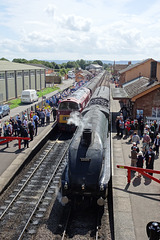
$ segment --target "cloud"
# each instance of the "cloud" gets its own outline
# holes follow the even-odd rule
[[[51,4],[50,4],[44,9],[44,13],[45,11],[50,17],[54,17],[55,6],[54,6]]]
[[[59,18],[59,22],[61,26],[61,27],[74,31],[82,31],[86,32],[90,31],[91,25],[91,21],[90,19],[81,17],[81,16],[70,15],[68,16],[63,16],[60,20]]]

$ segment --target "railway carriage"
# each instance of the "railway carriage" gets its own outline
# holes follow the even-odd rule
[[[98,86],[101,85],[101,84],[104,79],[106,71],[102,71],[102,72],[98,74],[98,75],[88,82],[82,87],[76,91],[70,96],[65,99],[59,103],[58,109],[57,112],[57,120],[59,129],[63,131],[74,131],[75,129],[75,124],[69,123],[71,124],[67,124],[70,117],[71,113],[73,114],[75,113],[82,112],[83,110],[86,106],[92,95]]]
[[[67,164],[62,175],[61,182],[62,203],[66,203],[74,198],[79,197],[88,197],[96,199],[98,205],[103,205],[108,191],[108,185],[110,178],[111,171],[110,170],[110,145],[109,122],[109,117],[110,113],[109,106],[109,88],[104,86],[96,89],[87,107],[83,110],[82,115],[82,124],[77,130],[74,136],[69,149],[69,155]]]
[[[91,96],[90,90],[84,87],[82,87],[79,89],[69,97],[64,100],[60,102],[57,113],[57,117],[58,125],[59,129],[64,130],[75,130],[75,125],[73,124],[68,125],[67,123],[71,113],[78,112],[82,112],[82,111],[88,102]]]

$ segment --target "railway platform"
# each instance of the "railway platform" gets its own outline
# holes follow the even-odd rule
[[[138,172],[131,174],[131,181],[132,182],[128,183],[127,172],[124,168],[117,168],[117,165],[131,166],[131,160],[130,156],[132,143],[131,145],[128,141],[130,139],[121,139],[117,138],[116,134],[115,125],[115,119],[118,114],[119,116],[120,105],[118,100],[113,100],[111,96],[111,100],[112,126],[111,140],[112,154],[112,180],[113,202],[114,228],[115,240],[146,240],[148,239],[146,231],[146,227],[148,223],[153,221],[160,222],[160,184],[144,176],[138,177]],[[157,159],[155,159],[154,166],[154,170],[160,170],[160,157]],[[158,179],[160,178],[160,174],[153,174],[154,177]],[[138,145],[141,151],[142,140],[139,145]],[[114,87],[114,84],[111,84],[111,87]],[[145,162],[144,165],[145,168]]]
[[[33,141],[29,141],[29,148],[24,149],[22,144],[21,150],[20,148],[19,150],[18,143],[14,141],[9,143],[9,145],[7,148],[7,144],[1,145],[0,146],[0,195],[6,187],[11,181],[13,177],[16,173],[30,156],[31,154],[34,156],[35,149],[39,147],[40,142],[43,142],[54,126],[55,122],[54,123],[53,119],[51,115],[51,122],[49,125],[42,127],[38,127],[38,135],[34,137]],[[73,85],[73,79],[69,79],[64,81],[63,82],[63,83],[58,85],[58,88],[59,87],[61,91]],[[14,117],[15,116],[22,111],[24,111],[27,106],[29,105],[23,105],[21,106],[11,110],[10,115],[10,116]],[[58,92],[59,91],[55,91],[45,96],[48,98],[52,96]],[[8,115],[1,120],[3,121],[7,120],[9,117]]]

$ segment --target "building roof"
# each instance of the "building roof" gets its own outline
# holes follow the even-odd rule
[[[91,64],[87,67],[89,67],[89,69],[94,68],[94,69],[98,69],[102,68],[102,66],[98,64]]]
[[[20,70],[18,71],[25,70],[33,70],[38,69],[36,70],[45,69],[44,67],[33,66],[26,64],[18,63],[7,61],[0,60],[0,71],[9,71]]]
[[[119,71],[127,68],[128,64],[116,64],[113,66],[115,71]]]
[[[160,87],[160,82],[154,81],[150,81],[149,78],[144,77],[140,77],[123,84],[122,87],[123,88],[118,88],[112,89],[112,95],[113,99],[122,99],[126,98],[131,99],[138,95],[143,93],[147,91],[147,90],[151,90],[151,92],[153,87],[155,89],[156,86]]]
[[[120,75],[121,74],[134,68],[142,64],[146,63],[146,62],[151,60],[156,61],[151,58],[147,58],[149,59],[143,60],[135,64],[132,64],[130,65],[126,68],[119,71]]]

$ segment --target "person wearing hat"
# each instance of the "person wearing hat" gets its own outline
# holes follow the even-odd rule
[[[137,154],[139,152],[139,148],[136,143],[137,142],[133,142],[133,144],[131,148],[131,152],[133,149],[133,147],[136,147]]]
[[[139,168],[143,168],[144,158],[142,151],[139,151],[138,155],[137,156],[137,167]],[[141,173],[138,172],[138,177],[141,177]]]
[[[149,149],[146,153],[144,157],[145,157],[146,163],[146,169],[152,169],[153,171],[154,167],[155,153],[154,152],[152,148],[153,147],[149,147]],[[153,175],[153,173],[148,173],[151,175]]]

